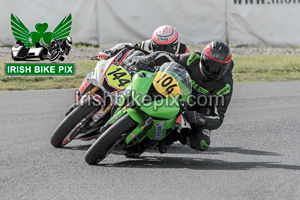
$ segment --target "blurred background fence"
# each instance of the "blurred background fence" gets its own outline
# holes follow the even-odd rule
[[[17,16],[30,31],[35,31],[35,23],[48,23],[48,27],[47,31],[52,31],[66,15],[72,13],[72,25],[71,34],[75,44],[86,44],[109,47],[121,42],[136,42],[150,38],[154,29],[161,25],[168,24],[177,28],[179,32],[181,41],[194,46],[200,45],[215,39],[225,41],[234,47],[243,46],[266,47],[300,47],[300,25],[298,21],[300,17],[300,0],[150,0],[49,0],[0,0],[0,25],[1,29],[0,40],[0,46],[11,46],[16,43],[12,33],[10,22],[11,13]]]

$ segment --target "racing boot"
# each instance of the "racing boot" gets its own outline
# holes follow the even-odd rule
[[[179,135],[177,131],[173,131],[167,135],[166,138],[164,138],[160,143],[159,141],[158,147],[158,151],[161,153],[166,153],[171,145],[176,141],[179,140]]]
[[[193,132],[190,136],[186,137],[183,141],[184,142],[193,149],[200,151],[204,151],[208,150],[208,149],[210,145],[210,135],[211,131],[208,129],[203,129],[201,128],[194,132],[194,129]]]

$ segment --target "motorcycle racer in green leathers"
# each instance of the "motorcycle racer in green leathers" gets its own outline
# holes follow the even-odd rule
[[[194,102],[185,113],[185,117],[191,126],[190,131],[182,130],[180,135],[176,138],[166,138],[164,143],[162,143],[159,149],[162,153],[166,152],[169,146],[175,141],[179,139],[181,143],[189,145],[191,148],[202,151],[206,151],[210,145],[210,136],[211,130],[218,129],[224,121],[225,114],[231,99],[233,88],[233,84],[232,71],[234,64],[232,60],[232,55],[229,47],[226,43],[218,41],[212,41],[206,45],[202,52],[190,53],[181,55],[177,55],[161,51],[153,53],[144,57],[138,61],[137,66],[159,66],[166,62],[176,62],[186,68],[192,79],[193,86]]]

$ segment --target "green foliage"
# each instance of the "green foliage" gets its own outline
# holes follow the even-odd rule
[[[0,90],[4,91],[11,90],[29,90],[52,89],[56,89],[75,88],[79,87],[85,77],[89,72],[94,71],[95,66],[97,62],[95,61],[86,60],[76,61],[76,77],[5,77],[3,73],[4,71],[4,62],[12,62],[11,60],[9,61],[1,60],[0,69]]]

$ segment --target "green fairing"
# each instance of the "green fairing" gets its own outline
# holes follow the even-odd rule
[[[172,98],[167,98],[160,100],[155,101],[157,102],[151,102],[143,104],[144,98],[151,86],[156,73],[145,72],[146,71],[141,71],[134,76],[132,82],[132,95],[137,105],[140,106],[139,109],[133,109],[131,108],[127,109],[127,112],[131,118],[135,121],[139,123],[138,127],[130,134],[129,134],[125,140],[127,144],[133,139],[133,134],[135,135],[134,138],[136,137],[141,142],[146,136],[153,140],[157,137],[156,134],[156,128],[155,124],[163,121],[163,129],[161,133],[159,138],[164,138],[166,133],[165,127],[170,128],[175,128],[176,116],[179,112],[179,106],[178,102],[179,96]],[[139,137],[142,131],[141,126],[149,117],[149,116],[169,119],[172,118],[174,119],[164,121],[160,120],[155,120],[154,126],[146,133],[148,134],[143,134],[143,137]],[[144,77],[143,78],[139,76],[140,73],[144,73],[148,76]],[[159,105],[155,111],[154,109],[154,104]],[[147,75],[150,73],[151,75]]]
[[[179,112],[179,106],[178,102],[179,96],[177,96],[173,98],[167,98],[151,102],[145,103],[144,105],[144,99],[148,92],[150,88],[155,77],[156,73],[152,73],[144,71],[141,71],[134,76],[132,82],[132,94],[134,99],[138,106],[141,106],[140,109],[149,115],[156,117],[168,119],[176,116]],[[141,73],[145,73],[147,77],[140,78],[139,75]],[[151,76],[147,74],[152,74]],[[156,106],[158,108],[155,108],[155,104]]]
[[[138,109],[135,109],[129,108],[128,107],[127,112],[133,120],[140,124],[144,123],[149,117],[147,114],[142,111]]]
[[[174,129],[176,122],[176,116],[175,116],[168,120],[153,120],[153,122],[147,127],[146,127],[143,131],[142,126],[146,124],[143,123],[151,116],[143,112],[143,111],[136,109],[128,108],[127,112],[131,118],[135,121],[139,123],[139,125],[127,136],[125,141],[127,144],[133,140],[135,138],[137,138],[140,143],[145,137],[149,137],[152,140],[160,140],[164,138],[166,134],[166,129]],[[161,127],[160,128],[155,125],[157,124]],[[171,118],[169,115],[168,118]],[[161,129],[162,130],[158,130],[156,129]],[[159,125],[159,123],[163,124]]]
[[[200,58],[200,55],[196,53],[192,53],[189,57],[187,61],[187,66],[190,66],[191,63],[198,58]]]
[[[227,83],[224,88],[217,92],[216,94],[220,96],[222,95],[226,95],[226,94],[230,93],[231,89],[231,88],[230,84]]]
[[[135,138],[140,142],[144,140],[147,137],[151,139],[152,140],[161,140],[165,137],[167,132],[166,130],[171,129],[173,130],[176,124],[176,118],[172,118],[174,119],[166,120],[153,120],[152,125],[148,126],[146,129],[142,130],[142,125],[140,124],[126,137],[125,142],[128,144]]]
[[[151,86],[156,73],[153,73],[155,74],[145,71],[140,71],[139,73],[135,74],[132,80],[132,96],[138,106],[142,106],[142,105],[147,94]],[[145,72],[146,76],[142,78],[138,75]]]
[[[145,96],[147,95],[155,77],[157,73],[152,73],[145,71],[141,71],[135,75],[132,80],[131,89],[127,88],[129,92],[123,95],[123,100],[127,99],[131,95],[135,103],[135,105],[126,109],[119,110],[108,122],[109,125],[117,121],[121,117],[127,113],[132,119],[138,123],[138,124],[130,133],[125,139],[125,143],[129,144],[133,141],[142,142],[146,137],[153,141],[157,141],[161,140],[165,137],[169,130],[173,130],[175,128],[176,122],[177,117],[180,111],[179,102],[180,97],[182,101],[186,101],[187,97],[192,93],[184,84],[179,84],[182,95],[184,94],[185,96],[178,96],[160,99],[160,100],[144,103]],[[120,108],[125,106],[125,101],[121,102],[120,99],[119,104]],[[144,73],[143,75],[140,73]]]
[[[173,130],[176,124],[176,119],[178,118],[171,118],[173,119],[165,120],[153,120],[153,125],[149,131],[147,133],[147,137],[148,137],[152,140],[159,140],[163,139],[166,135],[166,130],[171,129]],[[162,131],[160,134],[159,125],[162,129]],[[159,123],[163,123],[160,125],[159,124]]]
[[[147,103],[140,107],[140,109],[149,115],[156,117],[165,119],[169,119],[176,116],[179,112],[180,111],[179,104],[179,96],[178,96],[171,98],[167,98],[155,101],[156,102],[151,102]]]
[[[144,71],[141,71],[134,76],[132,80],[132,96],[139,107],[138,109],[127,108],[127,112],[131,118],[140,124],[126,137],[125,141],[128,145],[135,137],[140,143],[145,137],[149,137],[152,140],[158,140],[163,139],[166,135],[166,129],[174,129],[176,122],[176,117],[180,110],[178,102],[179,96],[172,98],[166,98],[159,100],[155,102],[150,102],[143,104],[145,96],[150,88],[155,77],[156,73],[152,73]],[[152,125],[147,127],[142,131],[142,126],[144,123],[150,116],[155,117],[168,119],[170,120],[153,120]],[[138,75],[141,73],[145,73],[147,75],[141,77]],[[158,105],[156,109],[154,109],[155,105]]]

